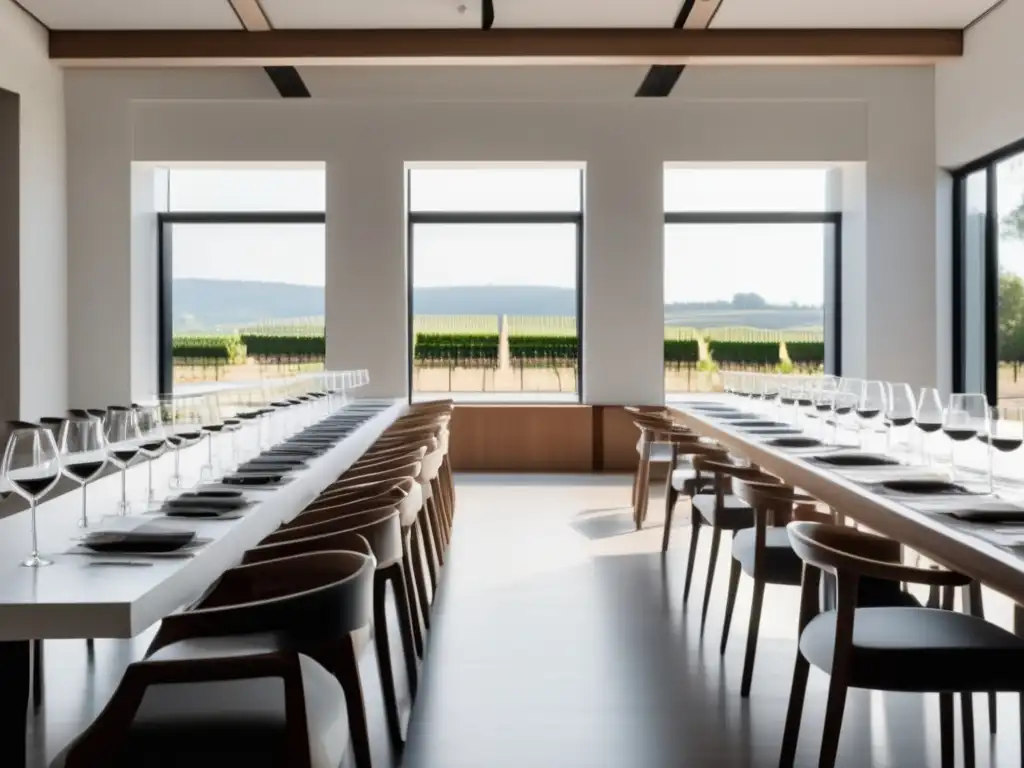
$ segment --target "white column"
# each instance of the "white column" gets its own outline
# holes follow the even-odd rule
[[[664,400],[663,350],[664,328],[664,240],[663,159],[632,150],[625,140],[621,145],[590,157],[586,168],[584,225],[583,346],[584,402],[595,404],[657,404]]]
[[[166,210],[167,170],[133,162],[131,176],[131,394],[132,401],[149,400],[159,393],[159,322],[158,227],[157,212]]]
[[[405,397],[408,393],[408,324],[406,257],[405,185],[402,161],[397,158],[368,151],[352,153],[341,159],[327,161],[327,253],[325,297],[327,352],[327,364],[330,369],[367,368],[370,373],[370,384],[360,394],[373,397]]]

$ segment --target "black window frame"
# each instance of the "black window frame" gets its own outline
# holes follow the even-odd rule
[[[982,253],[985,296],[982,309],[984,349],[984,393],[991,404],[998,403],[999,352],[998,347],[999,233],[997,166],[1003,161],[1024,154],[1024,139],[1020,139],[950,171],[952,179],[952,269],[951,273],[952,307],[952,392],[963,392],[966,387],[966,338],[967,264],[968,252],[966,240],[967,184],[969,177],[980,171],[985,173],[986,203],[984,231],[985,239]]]
[[[757,225],[820,224],[832,227],[832,249],[826,249],[825,280],[826,284],[823,288],[823,296],[826,303],[823,309],[827,319],[831,309],[832,329],[831,338],[825,337],[826,347],[825,374],[840,376],[842,371],[842,213],[835,211],[672,211],[665,213],[664,224],[719,225]],[[830,275],[832,286],[828,285]]]
[[[408,402],[414,402],[414,266],[415,262],[414,229],[417,224],[482,225],[518,225],[573,224],[576,229],[575,307],[576,311],[577,347],[576,400],[549,401],[553,404],[583,403],[584,362],[583,353],[584,319],[584,243],[585,169],[580,166],[580,211],[412,211],[412,168],[406,168],[407,338],[407,366]],[[504,393],[495,392],[495,397],[481,401],[487,404],[512,404],[549,403],[542,398],[533,399],[528,395],[541,393],[525,393],[521,396],[509,396],[506,401],[500,398]],[[458,393],[452,391],[452,398],[459,403]]]
[[[207,212],[173,211],[157,213],[158,235],[157,252],[158,300],[158,320],[157,324],[158,342],[158,385],[161,396],[170,396],[173,392],[173,228],[174,224],[207,224],[211,225],[238,224],[317,224],[326,226],[326,212],[307,211]]]

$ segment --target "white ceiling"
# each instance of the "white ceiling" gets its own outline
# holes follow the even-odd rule
[[[717,28],[963,28],[995,4],[1000,0],[723,0],[711,26]]]
[[[240,29],[241,25],[227,0],[18,0],[24,7],[51,29],[231,29]]]
[[[479,0],[359,0],[261,0],[261,4],[273,27],[280,29],[353,28],[481,28],[481,5]],[[464,14],[458,11],[460,4],[466,8]]]
[[[963,28],[999,0],[723,0],[711,24],[717,28],[833,28],[908,27]],[[481,24],[481,0],[267,0],[260,1],[274,28],[479,28]],[[18,0],[26,8],[52,29],[237,29],[241,27],[227,0]],[[671,27],[684,0],[494,0],[496,27]],[[699,6],[716,0],[696,0]]]

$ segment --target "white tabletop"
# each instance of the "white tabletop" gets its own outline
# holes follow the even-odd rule
[[[89,565],[98,558],[67,554],[83,531],[77,526],[81,500],[76,491],[42,503],[38,508],[40,554],[55,562],[46,568],[29,568],[18,565],[30,551],[29,513],[23,511],[0,520],[0,640],[75,638],[132,637],[200,595],[226,569],[238,563],[242,555],[282,523],[295,515],[350,466],[407,407],[397,401],[373,417],[324,455],[316,459],[290,483],[274,490],[249,491],[257,503],[242,518],[233,520],[173,520],[157,516],[161,524],[195,530],[199,537],[213,540],[190,558],[152,558],[153,565],[144,567]],[[120,494],[120,477],[116,473],[89,486],[90,516],[98,521],[103,509],[111,510]],[[145,486],[146,469],[141,467],[130,470],[134,487]],[[165,483],[172,459],[163,457],[155,480]],[[205,445],[188,450],[204,451]]]
[[[857,471],[830,469],[806,459],[827,449],[785,450],[769,446],[770,436],[757,436],[739,430],[709,413],[689,409],[687,401],[720,401],[736,408],[784,421],[786,414],[764,404],[729,396],[692,396],[667,401],[682,422],[700,434],[713,438],[731,451],[806,491],[843,514],[936,560],[1000,591],[1017,602],[1024,604],[1024,536],[1020,524],[1005,526],[957,521],[946,513],[974,502],[965,502],[962,496],[945,499],[881,496],[867,483],[928,472],[934,475],[940,468],[880,468]],[[974,441],[958,448],[958,464],[967,468],[957,481],[977,488],[985,476],[980,470],[987,465],[987,451],[981,443]],[[1002,462],[995,488],[1000,497],[1024,505],[1020,468],[1013,459]],[[913,443],[908,450],[889,452],[900,459],[918,453],[918,447]],[[868,446],[876,452],[885,452],[884,440]],[[855,441],[852,431],[841,438],[846,445]],[[1004,541],[999,530],[1020,543]],[[817,427],[812,425],[808,435],[815,436]],[[949,447],[938,446],[936,453]],[[874,474],[874,481],[865,480]]]

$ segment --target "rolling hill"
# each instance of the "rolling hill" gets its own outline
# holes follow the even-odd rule
[[[322,287],[235,280],[177,279],[173,283],[174,325],[176,332],[190,332],[248,326],[267,321],[324,316],[324,293]],[[576,293],[568,289],[528,286],[455,286],[440,288],[426,288],[415,291],[414,309],[417,315],[523,315],[529,316],[576,315]],[[670,304],[665,306],[666,324],[704,328],[732,326],[749,326],[770,329],[798,328],[820,326],[822,322],[821,307],[763,306],[754,308],[738,307],[728,301],[697,304]]]

